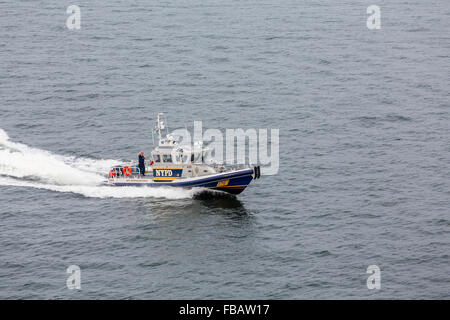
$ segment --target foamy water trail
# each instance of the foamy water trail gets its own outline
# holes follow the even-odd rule
[[[196,193],[191,190],[168,188],[130,187],[118,187],[101,185],[106,179],[104,174],[112,166],[122,162],[115,160],[101,160],[85,158],[79,158],[56,155],[44,150],[30,147],[24,144],[12,142],[5,131],[0,128],[0,185],[7,186],[28,187],[51,190],[57,192],[67,192],[80,194],[86,197],[111,198],[124,198],[149,197],[175,199],[190,198]]]
[[[72,193],[79,194],[89,198],[140,198],[147,197],[173,199],[180,199],[191,198],[195,195],[197,191],[180,189],[159,187],[160,188],[138,187],[125,187],[103,186],[64,185],[56,185],[34,182],[17,180],[5,177],[0,177],[0,186],[32,187],[33,188],[50,190],[55,192]]]

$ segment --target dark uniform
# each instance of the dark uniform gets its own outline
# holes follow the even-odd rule
[[[143,155],[139,155],[139,167],[141,175],[145,176],[145,157]]]

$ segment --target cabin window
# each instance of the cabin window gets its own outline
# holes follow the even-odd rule
[[[172,158],[171,154],[164,154],[163,157],[163,161],[166,162],[172,162]]]
[[[160,155],[158,154],[154,154],[156,155],[153,155],[154,162],[160,162],[161,158],[160,160]]]
[[[200,161],[203,161],[202,156],[202,154],[201,153],[197,153],[196,155],[195,153],[195,157],[193,154],[192,161],[192,162],[196,163],[200,163]]]

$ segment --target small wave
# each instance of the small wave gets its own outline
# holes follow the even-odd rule
[[[408,122],[413,120],[410,117],[402,115],[389,113],[391,114],[389,114],[384,115],[380,116],[362,116],[351,119],[358,121],[362,124],[366,126],[369,125],[373,125],[382,124],[388,122]]]

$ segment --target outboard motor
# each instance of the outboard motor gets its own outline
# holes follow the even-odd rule
[[[254,179],[259,179],[260,177],[260,166],[255,166],[254,169]]]

